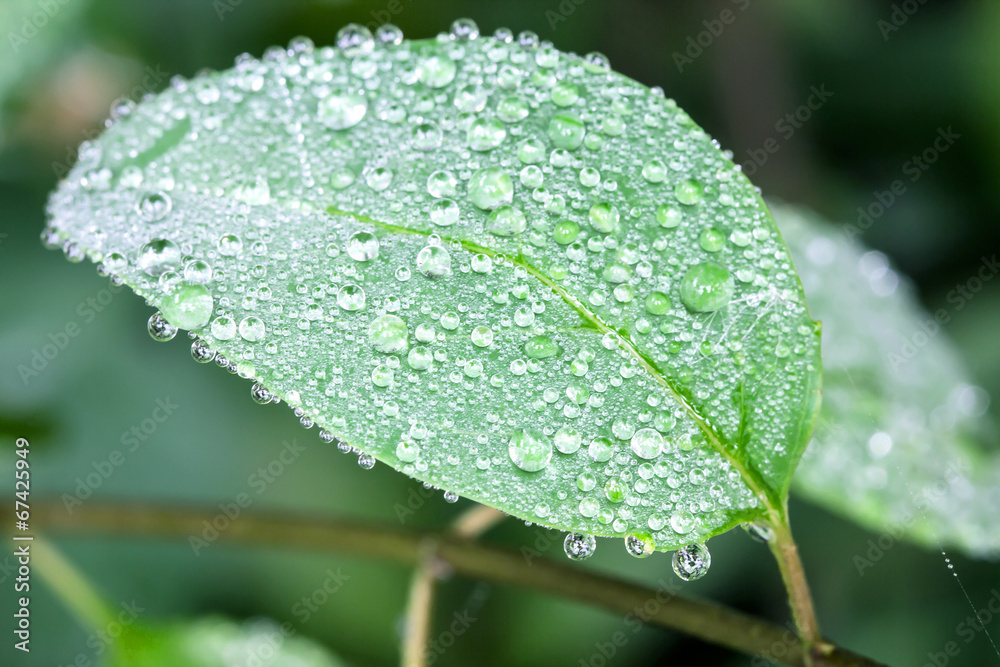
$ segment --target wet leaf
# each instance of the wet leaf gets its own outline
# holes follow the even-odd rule
[[[818,406],[819,338],[785,245],[754,188],[717,146],[671,99],[609,70],[602,55],[567,55],[529,39],[447,37],[409,43],[386,27],[373,39],[362,30],[342,31],[337,48],[314,49],[306,40],[238,62],[234,69],[180,83],[137,108],[81,152],[81,161],[52,198],[47,242],[77,259],[88,256],[161,310],[149,329],[164,340],[179,327],[197,334],[197,357],[220,352],[235,371],[258,382],[253,395],[262,402],[276,395],[369,466],[377,459],[433,485],[544,525],[595,535],[641,537],[640,544],[666,549],[694,543],[781,507]]]
[[[795,491],[896,540],[903,536],[934,547],[957,546],[974,555],[993,556],[1000,552],[1000,523],[994,510],[1000,497],[1000,456],[987,444],[995,435],[985,415],[988,399],[986,392],[972,384],[960,354],[947,339],[946,327],[953,313],[946,308],[930,314],[920,306],[912,288],[881,253],[867,249],[841,229],[818,220],[813,214],[790,207],[775,207],[775,215],[795,257],[814,313],[823,322],[824,400],[812,442],[795,477]]]

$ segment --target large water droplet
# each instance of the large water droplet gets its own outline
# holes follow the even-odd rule
[[[449,274],[451,267],[451,257],[449,252],[440,246],[433,245],[429,245],[420,250],[417,256],[416,262],[417,270],[429,277],[436,278],[442,277]]]
[[[657,458],[663,452],[664,440],[661,434],[655,430],[650,428],[644,428],[637,431],[632,437],[630,443],[632,451],[637,457],[648,460]]]
[[[177,327],[189,330],[201,328],[208,324],[214,307],[214,299],[206,288],[200,284],[188,282],[181,282],[168,292],[161,302],[161,313],[172,324]]]
[[[655,543],[649,534],[640,534],[630,535],[626,537],[625,544],[627,552],[631,555],[638,558],[645,558],[652,554],[655,550]]]
[[[539,430],[530,428],[517,431],[513,434],[509,442],[508,450],[510,458],[517,467],[528,472],[536,472],[545,468],[550,462],[553,452],[553,445],[547,436]]]
[[[365,26],[355,23],[350,23],[339,30],[335,39],[335,44],[347,57],[351,58],[372,53],[375,45],[373,35]]]
[[[364,94],[346,91],[338,91],[331,94],[319,102],[318,113],[319,120],[327,127],[334,130],[342,130],[350,128],[356,125],[365,117],[368,107],[367,99]]]
[[[373,234],[366,232],[358,232],[351,236],[347,245],[347,251],[349,256],[356,261],[369,261],[378,257],[379,253],[379,241]]]
[[[559,345],[548,336],[544,335],[539,335],[533,337],[526,342],[524,348],[526,356],[533,359],[542,359],[556,356],[560,351]]]
[[[477,151],[489,151],[503,143],[507,133],[505,128],[498,120],[487,118],[480,118],[472,123],[467,133],[467,139],[470,149]]]
[[[674,190],[674,195],[678,202],[685,205],[693,205],[698,203],[702,198],[704,193],[704,189],[701,183],[695,179],[686,179],[677,183]]]
[[[485,210],[492,210],[504,205],[510,204],[513,198],[513,182],[509,175],[503,169],[491,167],[476,171],[469,180],[468,189],[469,198],[476,207]]]
[[[347,311],[357,311],[364,308],[366,303],[366,295],[362,287],[352,283],[349,283],[342,286],[338,291],[336,299],[338,306]]]
[[[709,570],[711,563],[711,555],[705,544],[692,544],[675,551],[672,561],[672,567],[676,575],[684,581],[696,580],[704,576]]]
[[[519,208],[512,206],[502,206],[492,212],[489,217],[485,226],[486,231],[497,236],[505,237],[518,235],[526,229],[527,223],[526,218]]]
[[[455,77],[457,70],[455,63],[448,57],[444,55],[436,55],[422,59],[417,67],[417,74],[419,79],[428,86],[432,88],[441,88],[450,84]]]
[[[240,336],[245,340],[249,342],[256,342],[265,337],[266,329],[264,322],[260,318],[253,316],[249,316],[242,319],[239,324],[238,329]]]
[[[177,327],[171,324],[157,311],[149,318],[147,328],[150,335],[154,340],[161,342],[165,342],[174,338],[178,330]]]
[[[408,329],[406,323],[396,315],[383,315],[374,319],[369,326],[368,331],[369,342],[377,351],[385,353],[395,353],[406,349],[408,345]]]
[[[150,276],[157,277],[166,272],[178,269],[181,264],[181,252],[178,246],[171,241],[163,239],[155,239],[143,245],[140,249],[137,261],[138,268]]]
[[[596,539],[593,535],[589,535],[580,533],[570,533],[566,535],[563,545],[565,554],[572,560],[583,560],[592,556],[596,549]]]
[[[728,269],[714,262],[704,262],[692,266],[686,273],[681,284],[681,299],[687,308],[695,312],[711,312],[716,311],[727,305],[733,296],[734,288],[734,281]]]
[[[567,150],[574,150],[582,144],[586,131],[584,123],[574,114],[567,112],[556,114],[550,121],[547,131],[549,137],[555,147]]]

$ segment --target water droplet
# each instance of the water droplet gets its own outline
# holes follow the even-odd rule
[[[504,122],[509,123],[519,122],[528,116],[530,112],[529,105],[526,99],[520,95],[513,95],[503,98],[497,105],[497,117]]]
[[[214,300],[209,292],[203,285],[189,282],[181,282],[172,288],[164,297],[161,302],[161,314],[174,326],[188,330],[198,329],[208,324],[214,307]]]
[[[533,359],[540,359],[549,358],[557,355],[560,351],[559,345],[548,336],[544,335],[537,335],[528,340],[525,344],[524,348],[526,356]]]
[[[434,278],[442,277],[449,274],[451,269],[451,256],[449,252],[440,246],[433,245],[429,245],[420,250],[417,256],[416,262],[416,266],[419,271],[426,276]]]
[[[592,556],[597,548],[596,539],[593,535],[589,535],[580,533],[570,533],[566,535],[563,545],[565,554],[572,560],[584,560]]]
[[[676,184],[674,191],[674,195],[678,202],[685,205],[693,205],[698,203],[702,198],[704,193],[704,189],[701,183],[695,179],[685,179]]]
[[[645,308],[650,314],[657,315],[661,315],[666,313],[670,310],[672,303],[665,293],[658,291],[653,291],[645,298]]]
[[[430,209],[430,216],[431,220],[435,225],[444,227],[452,225],[459,220],[460,211],[456,202],[451,199],[440,199],[433,202]]]
[[[665,204],[657,208],[656,217],[657,222],[661,227],[669,229],[676,228],[680,223],[684,215],[678,207]]]
[[[420,81],[432,88],[441,88],[451,83],[455,77],[457,70],[455,63],[448,57],[444,55],[434,55],[421,60],[417,67],[417,75]]]
[[[497,120],[489,118],[480,118],[473,122],[470,126],[467,133],[467,139],[470,149],[477,151],[489,151],[503,143],[507,133],[503,125]]]
[[[711,563],[711,556],[707,547],[703,544],[692,544],[675,551],[672,560],[672,567],[676,575],[684,581],[696,580],[704,576],[709,570]]]
[[[704,262],[692,266],[686,273],[681,284],[681,299],[688,309],[695,312],[711,312],[716,311],[727,305],[733,296],[734,288],[734,281],[728,269],[714,262]]]
[[[638,558],[645,558],[652,554],[655,550],[655,543],[650,535],[645,533],[626,536],[625,543],[627,552],[631,555]]]
[[[574,150],[582,144],[586,133],[585,125],[578,116],[570,112],[561,112],[552,117],[548,125],[547,134],[555,147],[567,150]]]
[[[594,461],[603,462],[609,461],[615,448],[612,443],[607,437],[597,437],[592,440],[588,448],[588,454]]]
[[[256,342],[260,340],[265,336],[266,328],[264,323],[260,318],[253,316],[248,316],[240,321],[238,328],[239,333],[242,338],[249,342]]]
[[[708,252],[717,252],[723,248],[725,244],[725,237],[723,233],[714,228],[707,228],[699,235],[699,244],[701,248]]]
[[[632,437],[630,443],[632,451],[637,457],[648,460],[657,458],[663,452],[664,440],[661,434],[655,430],[650,428],[645,428],[637,431]]]
[[[571,106],[577,102],[579,98],[579,92],[578,88],[575,84],[563,81],[556,85],[552,90],[550,94],[552,102],[558,106],[563,107],[567,107]]]
[[[369,470],[373,468],[376,462],[374,456],[366,454],[360,454],[358,460],[358,464],[362,469]]]
[[[147,328],[150,335],[154,340],[161,342],[165,342],[174,338],[178,330],[177,327],[171,324],[157,311],[149,318]]]
[[[239,236],[232,234],[226,234],[219,238],[217,242],[217,248],[222,256],[236,256],[242,251],[243,243]]]
[[[546,435],[539,430],[531,428],[515,431],[509,442],[508,449],[510,458],[517,467],[527,472],[536,472],[545,468],[550,462],[553,452],[553,445]]]
[[[318,113],[319,120],[327,127],[334,130],[344,130],[355,126],[365,117],[368,107],[368,101],[363,93],[344,91],[338,91],[330,94],[319,102]]]
[[[377,351],[385,353],[395,353],[406,349],[408,345],[408,329],[406,323],[396,315],[383,315],[374,319],[369,326],[368,331],[369,342]]]
[[[511,178],[504,170],[494,167],[477,170],[472,176],[468,185],[469,198],[476,207],[485,210],[492,210],[504,205],[510,204],[513,198],[513,183]]]
[[[489,217],[485,226],[486,231],[494,235],[505,237],[514,236],[523,232],[527,226],[526,218],[519,208],[511,206],[502,206],[492,212]]]
[[[578,430],[570,426],[565,426],[558,429],[554,435],[554,443],[557,450],[564,454],[572,454],[576,452],[580,449],[582,442],[582,436]]]
[[[223,341],[232,339],[236,334],[236,323],[231,317],[225,316],[219,316],[212,321],[211,328],[211,332],[214,338]]]
[[[439,170],[430,174],[427,180],[427,187],[429,194],[436,198],[447,198],[454,197],[457,193],[458,178],[452,172],[444,170]]]
[[[644,179],[651,183],[659,183],[665,180],[667,173],[667,168],[663,161],[658,159],[652,159],[643,166],[642,175]]]
[[[254,383],[251,388],[251,396],[253,400],[259,404],[268,404],[274,400],[274,393],[259,383]]]
[[[141,218],[147,222],[156,222],[166,217],[169,213],[172,207],[172,202],[170,198],[167,194],[160,192],[151,192],[144,195],[137,204],[137,211]]]
[[[403,462],[410,463],[417,461],[421,452],[421,449],[419,445],[410,441],[402,441],[397,444],[395,451],[397,457]]]
[[[694,523],[694,518],[689,512],[682,510],[678,510],[669,518],[669,524],[672,530],[679,534],[687,534],[693,529]]]
[[[624,501],[627,491],[627,485],[619,479],[612,478],[607,480],[604,488],[605,496],[610,502],[617,504]]]
[[[166,272],[178,269],[181,263],[181,252],[177,245],[168,240],[160,239],[155,239],[143,245],[140,249],[137,261],[138,268],[150,276],[157,277]]]
[[[338,291],[336,299],[338,306],[346,311],[352,312],[364,309],[366,302],[366,292],[359,286],[353,283],[349,283],[342,286]]]
[[[374,38],[379,44],[386,45],[397,45],[401,44],[404,36],[403,32],[397,25],[387,23],[378,27],[375,32]]]
[[[589,220],[591,225],[596,231],[604,233],[610,233],[614,232],[620,219],[620,214],[617,208],[606,202],[599,202],[591,207],[589,213]]]
[[[466,18],[461,18],[456,20],[451,24],[450,33],[451,37],[457,41],[463,41],[474,40],[478,38],[480,34],[478,26],[472,19]]]
[[[366,232],[358,232],[351,236],[347,245],[347,251],[349,256],[356,261],[369,261],[379,256],[379,241],[373,234]]]
[[[201,340],[195,340],[191,346],[191,355],[194,360],[199,363],[210,363],[215,357],[215,352],[211,350],[207,343]]]
[[[416,347],[411,349],[407,357],[407,362],[409,366],[415,370],[427,370],[431,365],[433,361],[433,357],[430,351],[424,347]]]
[[[355,23],[350,23],[339,30],[336,36],[335,41],[336,46],[349,58],[365,55],[372,53],[374,49],[374,39],[371,32],[365,26]]]
[[[478,326],[472,330],[470,336],[473,343],[479,347],[488,347],[493,341],[494,335],[491,329],[487,326]]]

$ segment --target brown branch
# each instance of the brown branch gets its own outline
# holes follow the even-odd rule
[[[683,598],[563,563],[537,558],[530,563],[516,551],[482,545],[469,538],[455,535],[420,533],[344,519],[325,519],[258,512],[242,514],[218,535],[217,541],[257,544],[266,546],[359,554],[410,565],[421,563],[421,545],[431,538],[436,546],[436,558],[450,566],[456,573],[471,578],[543,592],[599,606],[625,615],[635,613],[649,624],[675,630],[746,654],[770,657],[792,667],[806,667],[800,642],[779,626],[712,603]],[[219,512],[213,509],[171,508],[132,503],[110,504],[87,503],[69,514],[56,502],[38,504],[32,509],[36,525],[53,534],[94,536],[98,534],[137,537],[199,539],[206,524],[210,525]],[[833,646],[828,654],[814,661],[814,665],[876,667],[880,664]]]

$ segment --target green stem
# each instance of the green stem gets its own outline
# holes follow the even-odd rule
[[[71,613],[75,616],[83,627],[93,632],[101,630],[116,620],[113,614],[103,599],[80,572],[51,545],[46,540],[36,537],[31,544],[31,564],[41,579],[45,581]]]
[[[402,667],[425,667],[426,649],[432,624],[431,619],[434,604],[437,563],[436,556],[438,547],[436,541],[428,539],[421,548],[422,557],[414,573],[410,588],[406,616],[404,624],[401,661]],[[478,504],[460,515],[451,525],[449,530],[450,534],[468,538],[478,537],[505,518],[506,514],[484,505]]]
[[[785,628],[712,603],[672,596],[664,589],[655,590],[568,564],[540,558],[529,563],[518,551],[485,546],[466,537],[411,532],[358,521],[289,516],[280,514],[245,513],[217,538],[223,541],[357,554],[412,565],[420,563],[420,547],[429,537],[437,542],[437,558],[465,577],[554,594],[628,615],[640,608],[648,624],[675,630],[748,655],[773,656],[789,667],[806,667],[806,658],[800,642],[789,642]],[[205,521],[211,522],[217,509],[176,509],[130,503],[102,504],[91,501],[69,516],[58,502],[42,503],[34,508],[35,517],[53,532],[82,535],[113,534],[186,540],[201,533]],[[879,663],[834,646],[822,663],[831,666],[878,667]]]
[[[787,516],[787,507],[781,512],[772,512],[770,525],[775,534],[769,541],[769,546],[776,560],[787,593],[793,619],[798,633],[803,642],[805,652],[804,659],[807,665],[813,666],[825,664],[824,659],[829,653],[833,646],[825,641],[821,633],[816,616],[813,602],[797,546],[792,536]]]

